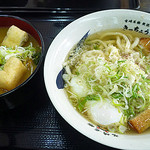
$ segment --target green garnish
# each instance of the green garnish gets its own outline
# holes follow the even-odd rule
[[[15,57],[19,58],[22,62],[24,62],[29,59],[33,60],[36,65],[38,64],[40,58],[41,52],[38,50],[36,50],[40,48],[35,49],[32,45],[32,43],[30,43],[30,45],[26,47],[16,47],[15,49],[4,47],[6,46],[0,46],[0,69],[3,69],[3,67],[6,62],[6,60],[10,58],[11,57]]]

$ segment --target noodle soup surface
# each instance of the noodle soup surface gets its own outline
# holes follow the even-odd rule
[[[70,51],[64,62],[63,66],[66,72],[62,75],[65,82],[65,90],[67,94],[68,98],[76,110],[83,116],[90,121],[98,126],[107,130],[111,132],[122,133],[128,133],[132,132],[133,127],[138,133],[144,132],[150,125],[150,121],[148,124],[145,120],[150,118],[149,108],[150,102],[150,37],[141,33],[119,29],[117,30],[109,30],[95,33],[91,35],[79,46],[75,45]],[[143,126],[143,130],[141,127],[135,127],[140,121]],[[141,117],[143,112],[145,113],[144,117]],[[146,118],[143,122],[142,118]]]

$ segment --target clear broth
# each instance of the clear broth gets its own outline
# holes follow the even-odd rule
[[[104,34],[108,32],[119,32],[125,34],[130,34],[133,36],[131,37],[147,38],[150,36],[148,35],[147,35],[133,31],[126,30],[120,29],[112,29],[110,30],[102,31],[95,33],[91,35],[89,35],[89,37],[85,40],[90,40],[99,39],[101,38],[101,34]],[[83,113],[79,112],[80,111],[76,108],[77,106],[77,101],[74,99],[70,99],[69,96],[70,98],[70,93],[65,90],[66,93],[68,97],[71,104],[73,105],[74,109],[76,109],[79,113],[81,115],[85,118],[90,122],[96,125],[96,126],[100,126],[104,129],[106,128],[102,125],[97,124],[92,121],[88,116],[86,112]],[[131,134],[133,135],[138,133],[132,129],[131,129],[128,125],[129,129],[125,134]],[[142,133],[140,134],[145,134],[150,133],[150,128],[146,130],[146,131]],[[66,58],[66,60],[69,59],[69,56],[70,52]],[[75,46],[70,50],[74,50],[76,46],[75,44]],[[103,40],[107,40],[107,36],[106,38],[103,38]],[[75,68],[71,68],[72,71]],[[109,38],[110,40],[110,35]],[[113,36],[112,39],[113,41]]]

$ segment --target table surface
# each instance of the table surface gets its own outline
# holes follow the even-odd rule
[[[51,102],[49,97],[46,91],[45,87],[43,74],[44,60],[43,60],[42,64],[38,71],[31,81],[30,81],[29,85],[34,85],[33,91],[34,95],[29,98],[25,103],[14,109],[0,113],[0,149],[5,149],[10,148],[11,150],[16,148],[23,149],[69,149],[76,150],[84,149],[89,150],[94,149],[111,150],[115,149],[103,145],[91,140],[83,135],[77,131],[66,122],[58,113]],[[34,3],[26,4],[27,7],[21,6],[24,4],[20,4],[17,8],[13,6],[13,7],[1,4],[0,11],[1,9],[1,14],[9,14],[19,16],[31,22],[41,33],[43,37],[45,45],[44,58],[45,58],[48,48],[52,41],[61,30],[70,23],[76,19],[84,15],[98,10],[127,7],[133,9],[137,9],[137,3],[133,2],[128,3],[128,5],[120,4],[119,1],[113,1],[114,3],[110,5],[110,0],[107,1],[108,5],[107,6],[105,2],[101,3],[99,7],[97,5],[90,7],[88,3],[84,8],[82,2],[80,7],[75,3],[77,5],[68,4],[67,9],[65,7],[67,3],[65,3],[58,5],[60,9],[58,11],[58,7],[56,7],[56,3],[51,3],[51,5],[46,0],[43,5],[39,4],[35,7]],[[56,2],[60,2],[59,0]],[[47,2],[47,6],[45,3]],[[83,0],[80,1],[83,2]]]

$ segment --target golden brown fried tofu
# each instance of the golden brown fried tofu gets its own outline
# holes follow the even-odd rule
[[[10,90],[16,87],[19,83],[21,79],[27,70],[27,69],[19,59],[14,57],[10,57],[12,58],[9,58],[4,66],[4,68],[1,72],[0,70],[0,88],[8,90]]]
[[[28,40],[28,33],[27,33],[24,31],[13,25],[8,29],[7,34],[4,39],[2,43],[3,46],[15,48],[13,47],[17,46],[22,46],[24,43],[25,42]]]
[[[148,109],[144,111],[137,116],[131,120],[129,120],[129,125],[139,133],[141,133],[145,131],[146,129],[150,127],[150,109]]]

